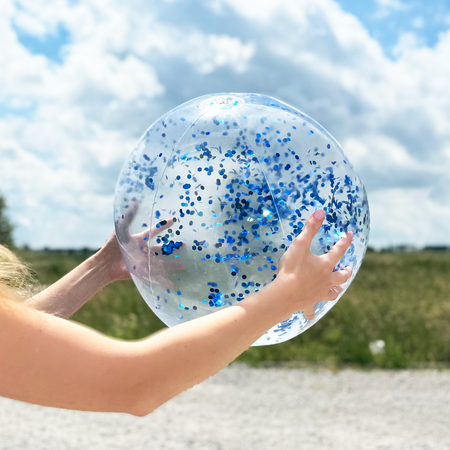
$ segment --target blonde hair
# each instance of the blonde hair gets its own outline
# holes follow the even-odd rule
[[[28,268],[16,255],[3,245],[0,245],[0,296],[18,300],[23,299],[30,295],[30,286],[32,282],[32,278]]]

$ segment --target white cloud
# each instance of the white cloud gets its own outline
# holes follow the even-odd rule
[[[111,212],[114,187],[120,169],[140,134],[163,112],[191,98],[208,92],[249,91],[267,93],[297,106],[323,124],[340,141],[367,186],[372,209],[372,244],[449,242],[444,230],[450,211],[450,185],[446,182],[450,159],[450,99],[446,94],[450,89],[450,32],[441,34],[435,48],[425,47],[415,34],[403,34],[395,48],[396,60],[387,59],[379,45],[353,15],[346,13],[332,0],[237,1],[233,0],[162,2],[103,0],[88,0],[71,5],[63,0],[55,0],[48,7],[48,0],[20,1],[6,0],[0,13],[0,111],[6,110],[0,117],[0,191],[5,193],[12,207],[13,220],[18,224],[17,240],[35,246],[99,246],[112,228]],[[12,24],[38,37],[53,33],[61,23],[70,33],[70,42],[63,50],[62,64],[57,64],[42,55],[33,55],[19,43]],[[380,8],[392,10],[404,8],[403,2],[378,1]],[[437,207],[440,211],[438,219],[432,219]],[[22,115],[15,114],[14,109],[25,110]]]
[[[399,56],[412,51],[418,48],[422,43],[420,39],[417,34],[410,32],[406,32],[401,34],[397,43],[393,48],[392,52],[394,56],[398,58]]]
[[[392,138],[377,133],[375,134],[367,134],[348,138],[343,144],[346,154],[361,174],[366,187],[371,191],[382,191],[396,187],[402,188],[406,187],[415,188],[423,185],[429,187],[430,181],[439,175],[440,170],[435,164],[426,162],[408,153],[407,148]]]
[[[424,28],[425,22],[423,18],[423,17],[418,16],[420,17],[416,17],[413,19],[411,24],[413,28],[420,29]]]
[[[385,19],[395,13],[405,12],[415,6],[412,2],[408,3],[398,0],[376,0],[376,5],[377,7],[373,16],[374,19],[381,20]]]
[[[381,7],[390,9],[395,10],[402,10],[406,8],[405,4],[399,0],[376,0],[376,3]]]
[[[393,188],[369,193],[369,201],[371,205],[371,241],[379,248],[397,245],[404,243],[410,244],[418,248],[428,245],[437,245],[448,244],[448,225],[450,218],[450,208],[443,208],[439,202],[430,199],[428,188]]]
[[[291,7],[293,2],[292,1],[288,1],[283,4],[269,0],[249,0],[245,1],[235,0],[228,0],[221,3],[226,3],[232,7],[237,12],[250,21],[257,21],[266,22],[272,19],[277,10]],[[301,6],[296,10],[301,11]]]
[[[69,17],[69,8],[67,8],[67,3],[63,0],[51,0],[47,1],[43,0],[18,0],[15,2],[5,1],[6,7],[4,10],[2,4],[3,14],[7,13],[14,24],[23,30],[27,34],[42,38],[47,35],[55,33],[59,23]]]
[[[221,67],[229,66],[238,73],[246,72],[248,64],[255,52],[255,45],[252,43],[244,44],[237,38],[224,35],[220,36],[211,34],[206,36],[198,35],[191,39],[186,49],[186,60],[190,63],[198,67],[199,74],[208,74]],[[199,48],[203,50],[198,51]]]

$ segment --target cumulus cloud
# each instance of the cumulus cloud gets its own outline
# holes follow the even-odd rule
[[[395,48],[396,60],[390,60],[356,17],[343,11],[333,0],[284,1],[229,0],[199,1],[87,0],[81,3],[62,0],[5,0],[0,13],[0,137],[0,190],[8,197],[14,221],[18,224],[17,241],[35,246],[100,246],[112,228],[111,210],[115,183],[121,167],[138,138],[160,114],[195,96],[215,92],[259,92],[272,95],[303,110],[327,128],[341,142],[368,189],[373,221],[372,244],[431,242],[449,239],[440,230],[450,212],[450,188],[445,178],[450,162],[450,99],[446,94],[450,89],[450,31],[442,33],[434,48],[425,47],[415,34],[403,35]],[[18,33],[23,32],[40,39],[56,34],[59,26],[67,30],[69,40],[60,47],[60,60],[31,51],[20,41]],[[378,1],[381,8],[399,9],[404,4],[393,0]],[[420,202],[422,213],[418,219],[417,206]]]

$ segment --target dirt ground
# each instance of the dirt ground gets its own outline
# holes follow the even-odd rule
[[[221,373],[174,399],[147,417],[137,418],[121,414],[88,413],[46,408],[0,398],[0,450],[193,450],[276,450],[280,449],[323,450],[450,450],[450,371],[425,370],[415,371],[369,371],[345,370],[335,373],[326,370],[273,368],[267,369],[255,369],[240,365],[232,365]]]

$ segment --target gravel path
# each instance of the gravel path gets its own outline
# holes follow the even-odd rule
[[[335,450],[445,450],[450,449],[450,371],[366,371],[345,370],[335,373],[325,370],[301,369],[252,369],[242,365],[232,365],[221,373],[173,400],[145,418],[137,418],[121,414],[104,414],[79,412],[40,407],[0,398],[0,450],[200,450],[264,450],[268,449]]]

